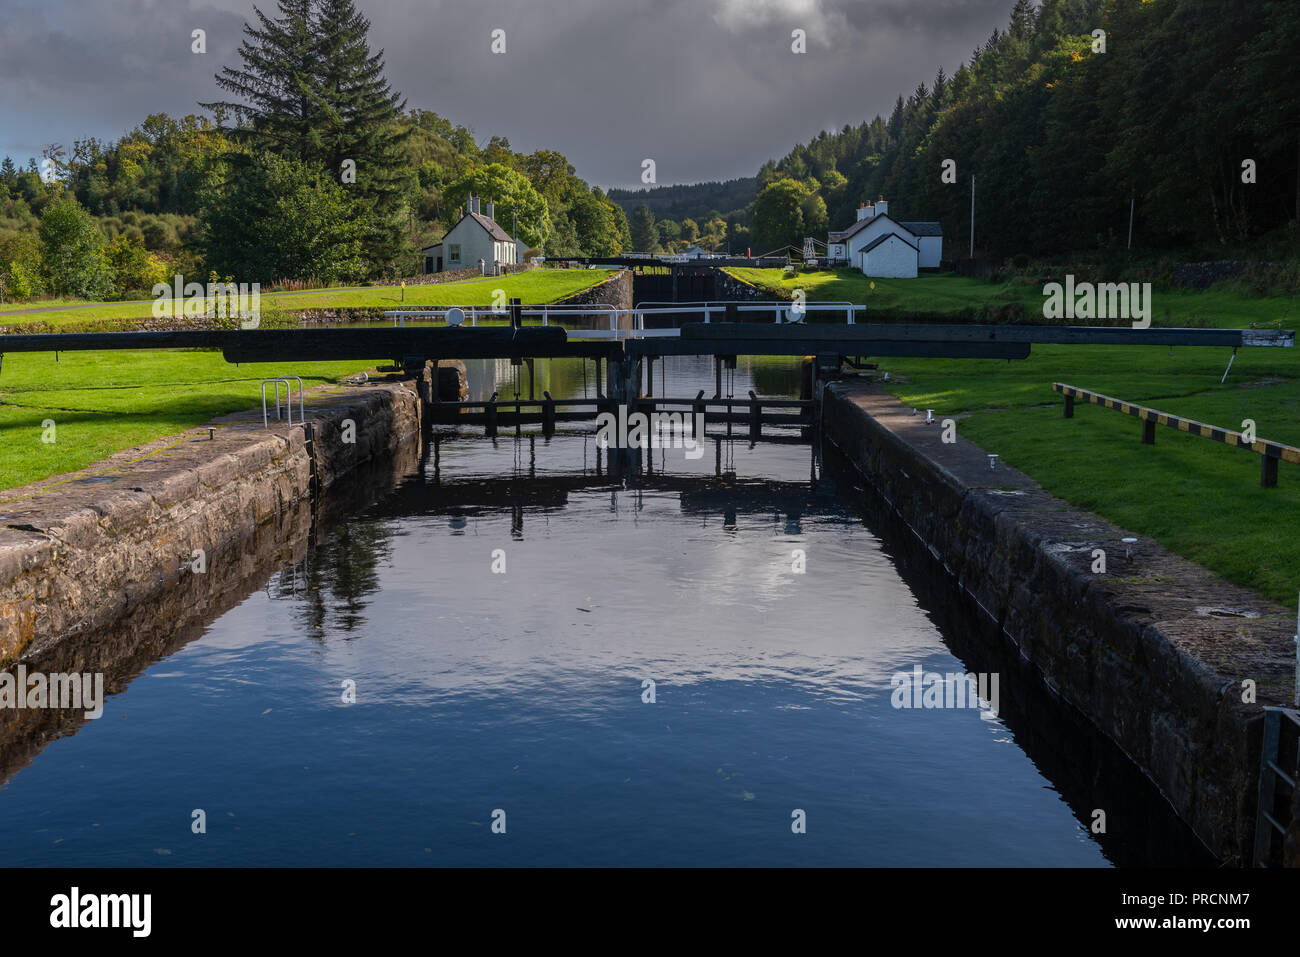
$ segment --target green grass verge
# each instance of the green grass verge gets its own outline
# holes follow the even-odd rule
[[[305,387],[337,381],[366,367],[364,362],[231,365],[217,351],[156,351],[64,352],[56,360],[53,353],[23,353],[6,356],[0,376],[0,489],[14,488],[52,475],[81,469],[118,451],[189,429],[215,416],[256,407],[260,402],[260,380],[280,374],[302,375]],[[54,421],[54,443],[43,442],[46,420]]]
[[[280,374],[299,374],[307,387],[337,380],[368,367],[364,361],[279,364],[231,365],[215,350],[76,352],[50,353],[9,353],[0,370],[0,489],[12,488],[53,475],[78,470],[116,452],[191,428],[213,417],[259,405],[261,380]],[[406,304],[491,304],[495,288],[531,303],[551,302],[606,280],[610,270],[536,270],[511,276],[407,288]],[[269,295],[262,299],[282,309],[334,306],[400,306],[400,289],[376,288]],[[11,323],[40,322],[64,328],[115,322],[141,307],[127,304],[98,304],[89,309],[11,317]],[[55,423],[54,443],[42,442],[46,420]]]
[[[1281,462],[1277,488],[1259,487],[1259,455],[1159,426],[1154,447],[1140,444],[1141,423],[1130,415],[1080,403],[1072,420],[1062,416],[1063,399],[1050,390],[1056,380],[1235,430],[1249,417],[1260,437],[1300,446],[1300,349],[1240,349],[1226,384],[1219,384],[1230,355],[1229,349],[1034,345],[1030,358],[1018,361],[885,358],[879,365],[892,373],[891,392],[911,406],[958,418],[958,432],[1028,474],[1055,496],[1096,513],[1236,582],[1295,609],[1300,585],[1300,466]],[[736,270],[741,279],[786,292],[802,286],[811,300],[846,299],[895,310],[956,311],[1003,296],[1019,296],[1036,309],[1042,302],[1041,290],[1001,286],[946,274],[907,280],[871,280],[847,270],[781,279],[779,270]],[[1187,324],[1233,327],[1274,320],[1285,314],[1286,302],[1212,289],[1204,292],[1156,292],[1154,325]]]
[[[1077,402],[1074,419],[1063,418],[1063,399],[1051,391],[1052,381],[1061,381],[1238,431],[1246,418],[1254,419],[1258,436],[1300,446],[1300,355],[1293,350],[1242,349],[1226,385],[1218,384],[1228,357],[1228,350],[1191,348],[1119,347],[1035,346],[1029,359],[1019,361],[886,359],[880,362],[895,378],[890,391],[913,407],[935,410],[936,417],[957,416],[959,433],[1029,475],[1057,497],[1094,512],[1273,599],[1295,608],[1300,582],[1300,467],[1281,462],[1277,488],[1259,487],[1259,455],[1158,426],[1155,446],[1142,446],[1140,420],[1115,411]]]
[[[852,269],[803,273],[787,280],[780,269],[733,268],[727,271],[747,283],[769,289],[782,298],[792,297],[796,289],[803,288],[809,300],[837,300],[861,304],[894,318],[912,311],[919,313],[956,313],[974,308],[1020,305],[1029,317],[1041,317],[1044,297],[1040,286],[991,283],[948,273],[925,273],[913,279],[871,279]],[[1249,298],[1227,290],[1162,290],[1153,288],[1151,325],[1241,328],[1252,324],[1272,323],[1289,316],[1290,301],[1283,298]]]
[[[285,312],[336,307],[389,309],[417,305],[486,305],[492,303],[494,289],[504,290],[507,297],[522,299],[524,303],[550,303],[586,289],[610,278],[614,270],[569,270],[536,269],[512,275],[406,287],[404,300],[400,287],[380,286],[355,289],[329,289],[262,294],[262,309]],[[94,303],[59,301],[7,304],[0,306],[0,326],[16,327],[38,323],[44,331],[106,331],[129,328],[137,321],[151,318],[151,305],[147,303]],[[53,311],[30,312],[52,306],[61,307]]]

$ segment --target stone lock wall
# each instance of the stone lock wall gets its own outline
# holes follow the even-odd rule
[[[1003,465],[990,472],[985,451],[966,441],[942,445],[939,429],[890,396],[863,385],[840,383],[825,387],[823,426],[827,435],[975,602],[1013,652],[1032,665],[1044,685],[1115,743],[1158,788],[1175,811],[1222,862],[1248,866],[1252,856],[1263,704],[1290,704],[1296,675],[1291,612],[1143,540],[1129,558],[1121,539],[1132,534],[1049,495],[1028,477]],[[1092,550],[1104,547],[1112,573],[1101,577],[1091,572]],[[1258,682],[1258,703],[1242,703],[1241,681],[1248,677]]]
[[[359,388],[338,387],[308,396],[311,437],[302,425],[262,427],[260,410],[215,420],[211,438],[207,426],[117,454],[78,475],[58,477],[0,494],[0,668],[23,656],[44,653],[59,642],[93,642],[144,603],[156,600],[191,575],[194,550],[203,550],[210,561],[220,553],[239,554],[239,545],[300,501],[320,494],[363,463],[392,458],[406,443],[418,444],[422,410],[416,391],[406,383],[377,383]],[[344,442],[346,419],[354,426],[355,442]]]

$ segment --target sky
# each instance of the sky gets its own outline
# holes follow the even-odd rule
[[[778,158],[824,129],[836,129],[891,112],[896,97],[931,81],[941,64],[950,75],[996,28],[1004,29],[1014,0],[357,0],[371,23],[370,47],[384,50],[387,78],[411,108],[429,109],[472,130],[481,144],[491,135],[505,136],[514,150],[555,149],[567,156],[581,177],[601,187],[642,187],[643,160],[654,159],[657,185],[753,176],[764,161]],[[253,18],[254,2],[239,0],[0,0],[0,152],[22,165],[52,142],[70,149],[76,138],[118,139],[153,113],[202,113],[199,102],[223,99],[212,78],[223,65],[235,64],[245,21]],[[806,53],[791,52],[795,29],[806,33]],[[490,52],[495,30],[504,30],[505,53]],[[205,30],[206,53],[193,53],[195,29]],[[276,1],[255,4],[270,15]]]

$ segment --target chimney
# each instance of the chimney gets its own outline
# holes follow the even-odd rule
[[[465,210],[466,216],[473,212],[473,199],[472,194],[467,194],[467,197],[465,205]]]
[[[494,201],[489,200],[487,204],[486,214],[488,218],[494,220],[495,206]]]
[[[474,208],[474,212],[477,214],[481,212],[481,197],[474,197],[473,202]]]
[[[857,211],[857,220],[860,221],[872,218],[876,212],[872,206],[861,203]]]
[[[875,215],[887,215],[888,211],[888,203],[880,195],[875,205]]]

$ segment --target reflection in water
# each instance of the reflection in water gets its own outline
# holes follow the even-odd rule
[[[372,595],[380,589],[380,567],[389,561],[392,529],[381,523],[356,524],[348,522],[330,531],[319,543],[304,571],[302,594],[295,591],[296,615],[305,635],[319,638],[328,633],[359,634],[366,623],[365,611]]]
[[[1140,847],[1143,861],[1169,860],[1174,845],[1098,844],[1085,826],[1101,757],[1080,775],[1049,760],[1056,784],[1043,777],[1041,752],[1059,750],[1024,676],[1001,662],[1004,714],[990,722],[973,710],[897,710],[890,705],[891,676],[917,666],[942,674],[971,670],[948,649],[934,620],[960,632],[964,618],[897,573],[915,559],[889,552],[851,504],[859,494],[822,477],[808,445],[719,441],[698,461],[664,449],[637,469],[611,472],[587,433],[491,440],[447,432],[398,475],[356,483],[356,513],[286,535],[296,546],[239,565],[209,604],[190,594],[174,635],[160,614],[143,636],[123,637],[105,718],[79,726],[24,728],[5,738],[10,772],[46,748],[0,790],[0,836],[13,864],[178,865],[661,864],[1104,865]],[[190,834],[193,808],[207,811],[208,834]],[[489,829],[496,808],[508,816],[505,836]],[[807,815],[807,834],[790,831],[796,809]]]
[[[799,393],[799,359],[786,357],[749,357],[741,356],[735,370],[723,376],[723,394],[744,398],[752,388],[757,395],[765,397],[797,397]],[[656,396],[678,398],[694,396],[701,387],[712,397],[714,389],[713,360],[708,356],[673,356],[654,363],[653,391]],[[555,398],[595,397],[597,384],[595,361],[575,359],[536,360],[534,397],[539,399],[546,390]],[[517,390],[523,398],[529,396],[529,372],[527,366],[512,366],[509,359],[467,362],[469,400],[485,401],[496,391],[500,399],[514,398]]]
[[[372,503],[378,491],[391,488],[403,475],[418,467],[419,448],[408,444],[390,461],[363,464],[347,479],[332,486],[329,499],[318,506],[308,500],[291,504],[272,521],[252,528],[246,538],[212,548],[206,574],[180,577],[176,586],[156,600],[136,606],[118,626],[87,640],[65,641],[43,655],[24,659],[29,671],[48,673],[84,672],[105,674],[106,689],[113,695],[121,693],[150,666],[202,636],[207,625],[261,588],[268,599],[305,595],[305,570],[312,561],[311,551],[321,529]],[[63,735],[75,733],[84,722],[80,711],[0,709],[0,786],[50,742]]]

